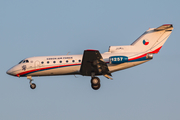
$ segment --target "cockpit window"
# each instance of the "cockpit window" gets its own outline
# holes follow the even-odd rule
[[[19,63],[19,64],[23,62],[23,61],[22,59]]]
[[[19,62],[19,64],[24,63],[29,63],[29,60],[23,60]]]
[[[29,63],[29,60],[26,60],[26,63]]]

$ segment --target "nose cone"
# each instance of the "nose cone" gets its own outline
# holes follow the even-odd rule
[[[7,74],[10,75],[11,75],[11,70],[6,71]]]
[[[14,76],[12,68],[10,69],[6,72],[8,75],[10,75]]]

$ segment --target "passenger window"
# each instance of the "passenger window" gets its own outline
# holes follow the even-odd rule
[[[66,60],[66,63],[68,63],[68,60]]]
[[[26,60],[26,63],[29,63],[29,60]]]
[[[23,63],[27,62],[25,61],[24,59]]]
[[[49,61],[47,61],[47,64],[49,64]]]
[[[53,61],[53,63],[56,63],[56,61]]]
[[[62,61],[58,61],[61,63],[62,63]]]
[[[41,63],[42,64],[44,64],[43,60]]]
[[[75,62],[75,60],[72,60],[72,62]]]
[[[81,62],[81,60],[78,61]]]

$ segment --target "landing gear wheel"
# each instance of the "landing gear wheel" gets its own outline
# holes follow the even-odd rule
[[[92,83],[91,86],[94,90],[98,90],[100,88],[101,84],[93,85]]]
[[[92,85],[96,85],[100,84],[100,79],[97,77],[92,77],[91,82]]]
[[[30,88],[33,89],[37,88],[36,87],[36,85],[37,84],[34,83],[30,84]]]
[[[100,88],[101,84],[100,83],[100,79],[97,77],[92,77],[91,82],[91,86],[94,90],[98,90]]]
[[[36,88],[36,84],[31,82],[33,81],[33,80],[31,76],[27,76],[27,79],[31,80],[29,81],[30,87],[31,89],[35,89]]]

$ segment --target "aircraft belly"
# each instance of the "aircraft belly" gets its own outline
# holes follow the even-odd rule
[[[138,65],[146,62],[150,60],[145,60],[147,61],[140,61],[132,62],[128,62],[117,65],[110,65],[108,66],[109,70],[111,73],[117,71],[125,69]]]

